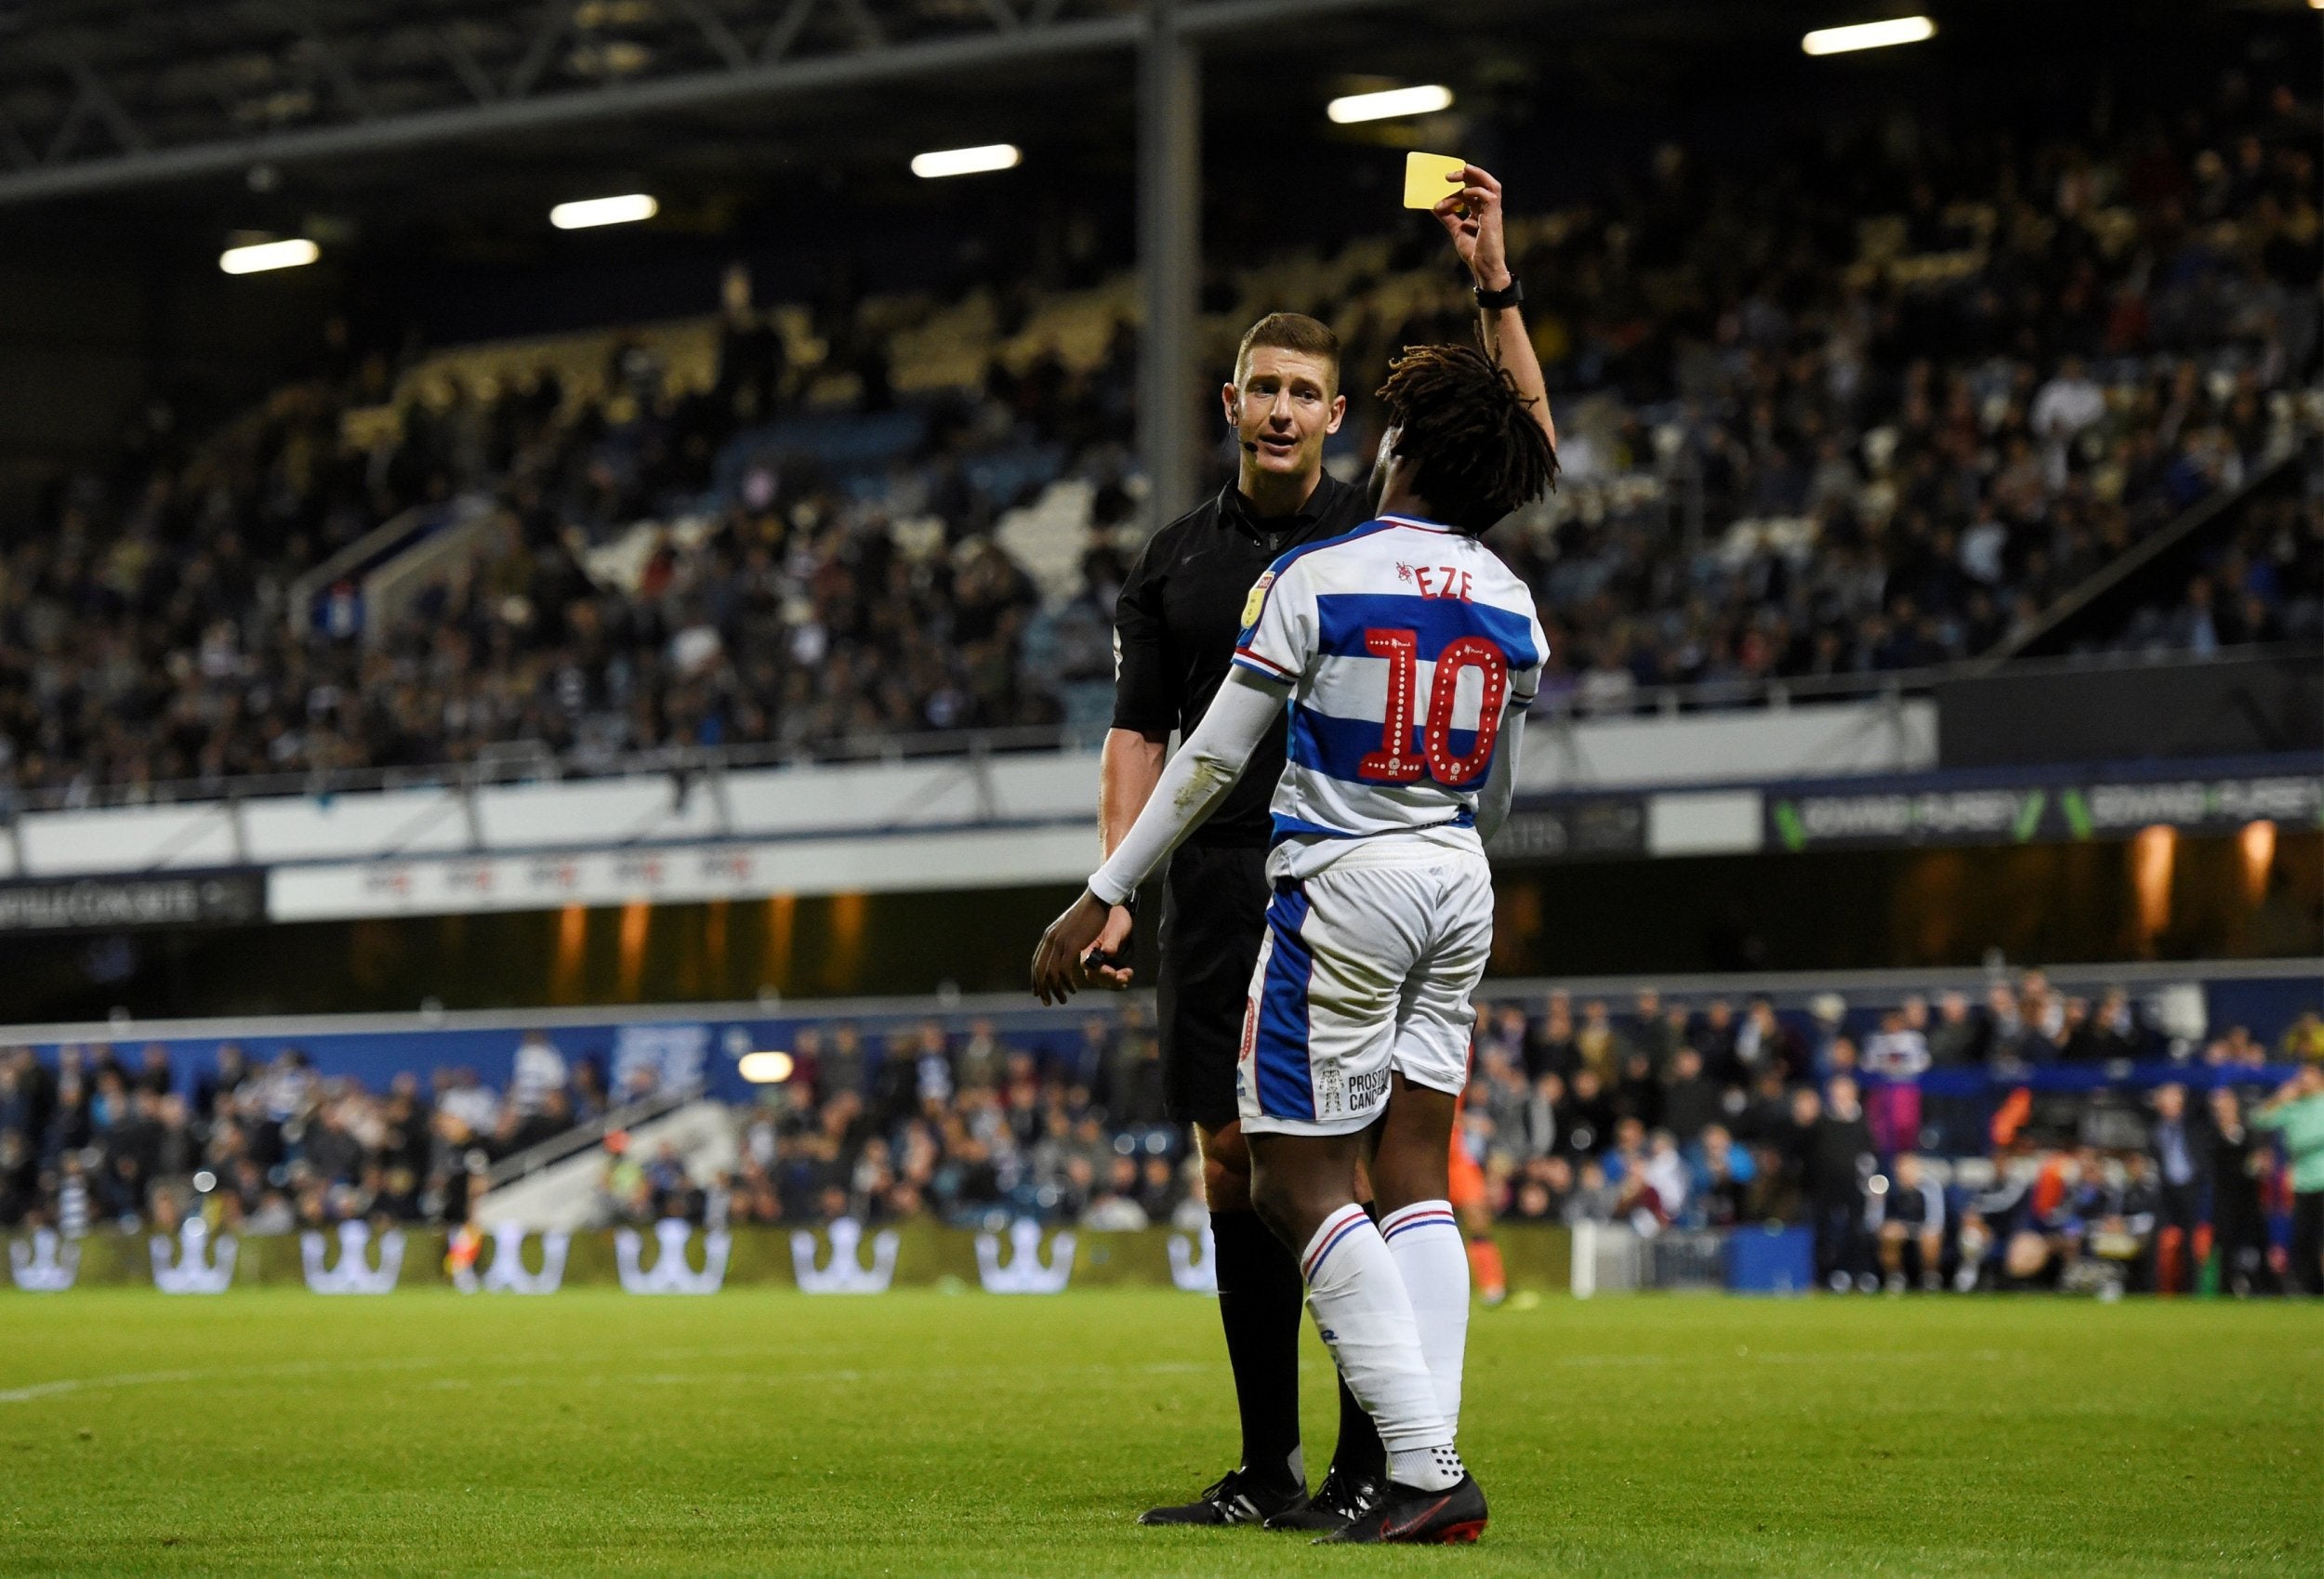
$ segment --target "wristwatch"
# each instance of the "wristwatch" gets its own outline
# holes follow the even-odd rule
[[[1486,310],[1499,310],[1519,305],[1524,299],[1521,283],[1512,275],[1508,285],[1499,290],[1489,291],[1481,286],[1474,287],[1474,296],[1479,309]]]

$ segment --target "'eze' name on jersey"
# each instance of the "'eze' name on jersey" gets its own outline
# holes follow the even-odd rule
[[[1468,571],[1457,567],[1417,565],[1397,561],[1398,580],[1413,584],[1422,598],[1451,599],[1465,602],[1472,600],[1472,578]]]

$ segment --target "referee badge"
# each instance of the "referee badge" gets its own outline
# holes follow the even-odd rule
[[[1247,628],[1256,623],[1263,607],[1265,596],[1275,577],[1275,572],[1271,569],[1261,574],[1253,586],[1243,608],[1240,624]]]

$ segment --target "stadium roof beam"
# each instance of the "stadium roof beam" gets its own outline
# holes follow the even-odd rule
[[[1146,507],[1149,530],[1157,529],[1192,503],[1199,472],[1189,393],[1197,384],[1194,354],[1200,277],[1200,114],[1201,64],[1198,45],[1183,32],[1183,19],[1196,8],[1175,0],[1147,0],[1145,34],[1138,53],[1138,233],[1144,323],[1140,338],[1140,450],[1148,485]]]
[[[946,9],[939,25],[899,0],[886,0],[887,20],[865,0],[789,0],[754,53],[742,17],[772,7],[685,0],[674,8],[693,57],[717,63],[569,86],[551,84],[561,47],[579,36],[581,11],[571,0],[554,0],[529,35],[498,35],[514,55],[498,78],[476,18],[415,28],[388,7],[369,33],[338,22],[327,39],[302,10],[287,29],[209,41],[210,61],[190,42],[173,45],[170,59],[114,60],[31,32],[0,52],[0,120],[17,133],[7,144],[18,166],[0,173],[0,205],[214,176],[258,166],[365,155],[502,133],[522,132],[868,85],[1020,61],[1139,47],[1150,31],[1142,4],[1107,0],[1099,14],[1068,15],[1062,0],[984,0],[967,14]],[[185,76],[220,69],[262,60],[267,80],[290,94],[316,78],[343,117],[251,135],[227,93],[193,136],[170,137],[157,124],[186,106],[170,89]],[[1413,4],[1417,0],[1172,0],[1169,30],[1187,43],[1250,29]],[[23,113],[25,103],[54,99],[47,85],[61,66],[74,90],[62,114],[47,126]],[[380,59],[414,55],[434,69],[425,76],[381,77]],[[105,125],[116,147],[102,153],[75,151],[92,118]],[[835,28],[852,45],[802,55],[799,48]],[[1091,0],[1070,0],[1086,14]]]

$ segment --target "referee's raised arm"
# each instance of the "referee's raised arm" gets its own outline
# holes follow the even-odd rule
[[[1556,437],[1543,375],[1520,309],[1524,293],[1509,266],[1505,235],[1502,187],[1497,178],[1472,164],[1446,179],[1460,185],[1432,209],[1452,240],[1456,252],[1472,272],[1486,353],[1506,371],[1555,450]]]

